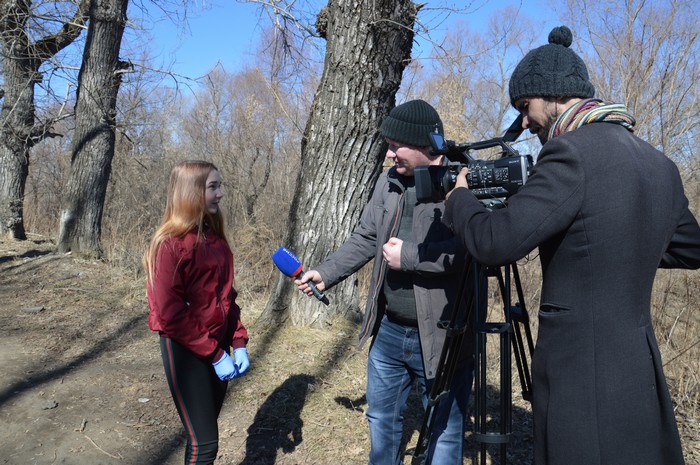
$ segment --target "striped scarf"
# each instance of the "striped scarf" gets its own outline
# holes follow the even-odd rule
[[[562,113],[550,130],[549,137],[550,140],[566,132],[572,131],[586,124],[596,122],[609,122],[622,125],[632,133],[637,120],[629,113],[624,105],[620,104],[607,104],[599,99],[592,98],[583,100],[572,106],[563,113]]]

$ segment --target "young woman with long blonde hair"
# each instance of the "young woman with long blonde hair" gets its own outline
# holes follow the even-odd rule
[[[244,374],[249,366],[246,346],[248,334],[240,319],[240,309],[235,301],[233,256],[224,232],[224,221],[218,205],[222,197],[221,176],[215,165],[205,161],[192,160],[179,163],[171,170],[165,211],[161,224],[154,234],[143,260],[147,275],[147,292],[150,311],[148,321],[150,329],[159,333],[161,353],[169,388],[187,435],[185,464],[213,464],[218,451],[218,418],[224,399],[228,381]],[[229,355],[232,347],[234,356]]]

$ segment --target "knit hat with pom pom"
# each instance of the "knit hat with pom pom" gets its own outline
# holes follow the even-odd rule
[[[589,80],[588,71],[582,59],[573,51],[569,48],[573,38],[571,30],[564,25],[553,29],[550,33],[548,39],[549,44],[541,46],[530,51],[515,68],[509,83],[510,102],[513,106],[519,98],[530,97],[571,97],[590,98],[594,96],[596,90]]]

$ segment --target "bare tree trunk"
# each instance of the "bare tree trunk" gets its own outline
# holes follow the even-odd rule
[[[26,65],[20,60],[14,59],[4,59],[4,74],[6,91],[0,116],[0,234],[18,240],[26,239],[23,218],[23,199],[28,171],[31,142],[29,135],[34,123],[34,86],[31,69],[26,69]]]
[[[29,157],[31,148],[43,138],[56,135],[49,132],[53,122],[50,118],[44,125],[37,125],[35,119],[34,86],[43,79],[38,70],[43,63],[74,41],[79,35],[86,18],[88,0],[82,1],[75,13],[56,34],[42,38],[30,43],[27,23],[32,16],[32,6],[30,1],[8,0],[0,3],[0,38],[4,76],[4,87],[0,96],[4,98],[0,116],[0,235],[20,240],[27,239],[24,225],[23,204],[24,192],[29,169]]]
[[[317,30],[327,41],[323,75],[317,91],[302,143],[301,168],[290,212],[287,246],[298,255],[308,269],[336,249],[355,227],[381,170],[386,147],[379,130],[382,121],[394,105],[403,72],[410,58],[414,33],[413,27],[418,7],[408,0],[382,0],[368,1],[331,0],[317,18]],[[357,280],[354,276],[332,289],[329,295],[331,302],[330,308],[296,291],[289,278],[280,275],[261,319],[262,324],[280,323],[290,317],[293,324],[323,326],[328,324],[338,315],[354,319],[359,311]]]
[[[116,100],[121,81],[121,74],[126,66],[119,59],[119,52],[126,21],[127,0],[93,0],[90,7],[88,32],[79,79],[76,107],[76,127],[72,147],[71,168],[69,178],[62,199],[59,239],[57,248],[61,252],[73,251],[88,256],[100,257],[104,254],[101,245],[101,225],[105,196],[115,149]]]
[[[0,234],[18,240],[26,240],[26,235],[23,220],[23,205],[22,200],[24,196],[25,186],[28,173],[28,150],[21,150],[16,153],[4,144],[0,144]],[[4,133],[2,139],[10,139]]]

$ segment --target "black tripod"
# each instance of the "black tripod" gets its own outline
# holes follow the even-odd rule
[[[524,296],[516,264],[509,264],[502,268],[486,267],[469,258],[464,270],[458,297],[449,321],[441,321],[440,325],[447,333],[436,374],[429,396],[412,464],[419,465],[424,462],[426,452],[430,441],[439,403],[448,394],[458,362],[460,351],[466,331],[475,330],[475,394],[474,398],[475,416],[475,440],[480,443],[479,463],[486,465],[486,453],[490,446],[499,448],[500,454],[500,465],[506,465],[506,450],[512,431],[511,345],[514,353],[524,399],[530,401],[532,397],[531,377],[527,361],[534,351],[534,345],[531,334],[528,314],[524,305]],[[498,413],[498,430],[490,429],[487,401],[487,381],[486,377],[487,357],[486,347],[488,335],[498,335],[500,340],[500,395]],[[503,303],[504,319],[500,322],[486,322],[487,286],[483,286],[485,278],[496,277]],[[511,305],[511,273],[520,304]],[[465,306],[459,305],[466,300],[467,314],[460,310]]]

